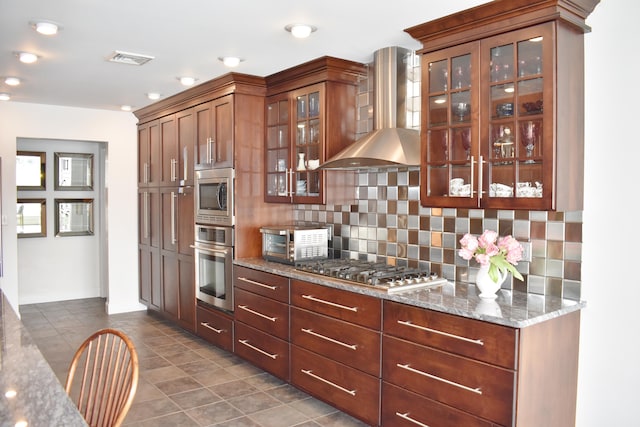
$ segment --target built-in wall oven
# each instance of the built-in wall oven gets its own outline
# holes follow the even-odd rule
[[[233,311],[233,290],[232,279],[233,257],[233,228],[231,227],[195,224],[195,242],[194,246],[196,295],[199,300],[224,310]]]

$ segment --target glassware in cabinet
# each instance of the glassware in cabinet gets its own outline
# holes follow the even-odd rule
[[[423,108],[426,112],[423,122],[426,138],[422,144],[421,189],[421,200],[424,205],[433,206],[449,206],[453,204],[473,207],[477,196],[474,186],[478,158],[477,133],[477,115],[473,114],[477,107],[478,92],[476,80],[477,47],[475,43],[425,55],[423,59],[423,81],[427,83],[427,97],[423,101]],[[457,200],[452,203],[453,197]]]
[[[267,130],[266,141],[266,180],[267,184],[266,195],[269,198],[285,198],[289,197],[289,171],[291,167],[290,143],[289,130],[289,102],[288,97],[275,97],[267,102],[266,112],[267,112],[266,123]]]
[[[545,128],[545,122],[551,122],[544,113],[545,98],[549,98],[546,103],[550,104],[552,94],[546,93],[546,80],[551,80],[550,64],[546,64],[543,52],[552,46],[545,47],[545,42],[550,43],[551,37],[546,26],[538,26],[483,41],[482,48],[484,64],[488,64],[489,74],[488,97],[482,97],[488,105],[489,119],[482,133],[487,142],[484,154],[488,160],[485,166],[487,179],[483,191],[488,198],[480,205],[486,207],[543,208],[546,200],[550,200],[548,193],[553,183],[547,182],[552,176],[551,166],[554,158],[545,157],[546,146],[552,143],[553,133]]]

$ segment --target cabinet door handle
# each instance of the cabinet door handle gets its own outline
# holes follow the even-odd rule
[[[145,191],[143,194],[143,214],[144,222],[143,227],[144,239],[149,238],[149,193]]]
[[[258,286],[269,289],[270,290],[274,290],[274,292],[277,288],[276,286],[272,286],[259,282],[248,279],[244,277],[238,277],[238,281],[239,280]]]
[[[430,427],[429,425],[422,423],[410,417],[409,418],[409,413],[405,413],[403,414],[398,412],[394,413],[399,417],[412,423],[422,427]]]
[[[469,197],[472,198],[474,197],[474,187],[475,189],[474,183],[475,179],[474,178],[475,165],[474,167],[475,161],[475,157],[471,155],[470,160],[470,189],[471,189]],[[481,191],[481,189],[476,189],[476,194],[479,195]]]
[[[468,391],[481,395],[483,394],[480,387],[474,388],[452,381],[442,378],[438,376],[434,375],[412,368],[407,364],[401,364],[397,363],[396,366],[414,373],[445,383],[462,389]]]
[[[224,332],[226,331],[222,329],[217,329],[211,326],[209,323],[205,322],[200,322],[200,325],[213,331],[216,333],[220,334]]]
[[[188,147],[186,146],[184,147],[183,148],[183,178],[186,182],[188,179]]]
[[[277,358],[277,354],[272,354],[252,345],[247,341],[249,340],[238,340],[239,342],[248,347],[274,360]]]
[[[171,194],[171,241],[172,245],[175,245],[177,241],[176,236],[176,203],[177,195],[176,193],[172,191]]]
[[[271,317],[251,309],[248,306],[244,305],[238,305],[239,308],[257,316],[261,317],[272,322],[276,322],[277,318],[275,317]]]
[[[317,302],[328,305],[338,308],[351,311],[353,312],[357,312],[359,308],[355,307],[346,306],[339,304],[335,303],[321,299],[315,297],[310,295],[304,295],[303,293],[302,298]]]
[[[483,195],[483,156],[479,156],[478,169],[478,202],[482,199]],[[478,203],[478,207],[480,207],[480,203],[479,203]]]
[[[398,320],[397,323],[414,328],[429,332],[434,333],[448,337],[479,345],[483,346],[484,344],[483,340],[479,339],[475,339],[469,338],[463,336],[452,334],[423,326],[415,324],[410,321]]]
[[[352,396],[356,396],[356,390],[350,390],[323,378],[313,373],[313,371],[309,370],[301,369],[301,372],[311,377],[331,386],[351,395]]]
[[[218,158],[217,148],[217,144],[215,140],[212,137],[211,142],[211,156],[210,163],[216,163]]]
[[[145,184],[149,183],[149,163],[147,162],[145,162],[143,168],[143,181]]]
[[[170,162],[170,180],[171,182],[175,182],[177,179],[177,160],[174,158],[172,158]]]
[[[293,185],[294,171],[291,167],[287,172],[286,186],[285,192],[289,197],[293,197],[294,195]]]
[[[326,336],[315,332],[313,330],[305,328],[300,329],[306,333],[311,335],[322,339],[339,345],[348,348],[352,350],[357,350],[357,345],[353,344],[348,344],[332,338]]]

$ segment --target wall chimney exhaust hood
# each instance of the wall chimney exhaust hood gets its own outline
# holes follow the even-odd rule
[[[406,62],[412,54],[410,50],[399,47],[387,47],[374,52],[374,131],[361,138],[322,164],[320,169],[329,169],[348,170],[375,167],[379,168],[391,167],[418,166],[420,161],[420,146],[419,131],[406,128],[407,78],[407,66]]]

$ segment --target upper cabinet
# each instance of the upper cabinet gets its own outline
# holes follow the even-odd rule
[[[421,200],[424,206],[472,208],[546,210],[582,210],[584,134],[584,62],[583,33],[588,30],[583,21],[597,4],[597,0],[561,1],[500,0],[405,30],[423,44],[421,65],[422,69]]]
[[[196,168],[212,168],[233,167],[233,122],[233,118],[234,104],[233,95],[230,94],[214,100],[194,107],[196,119]]]
[[[265,150],[265,202],[326,204],[327,172],[316,168],[321,164],[355,141],[357,85],[360,78],[366,76],[366,69],[363,64],[327,57],[318,59],[267,77],[267,85]]]

